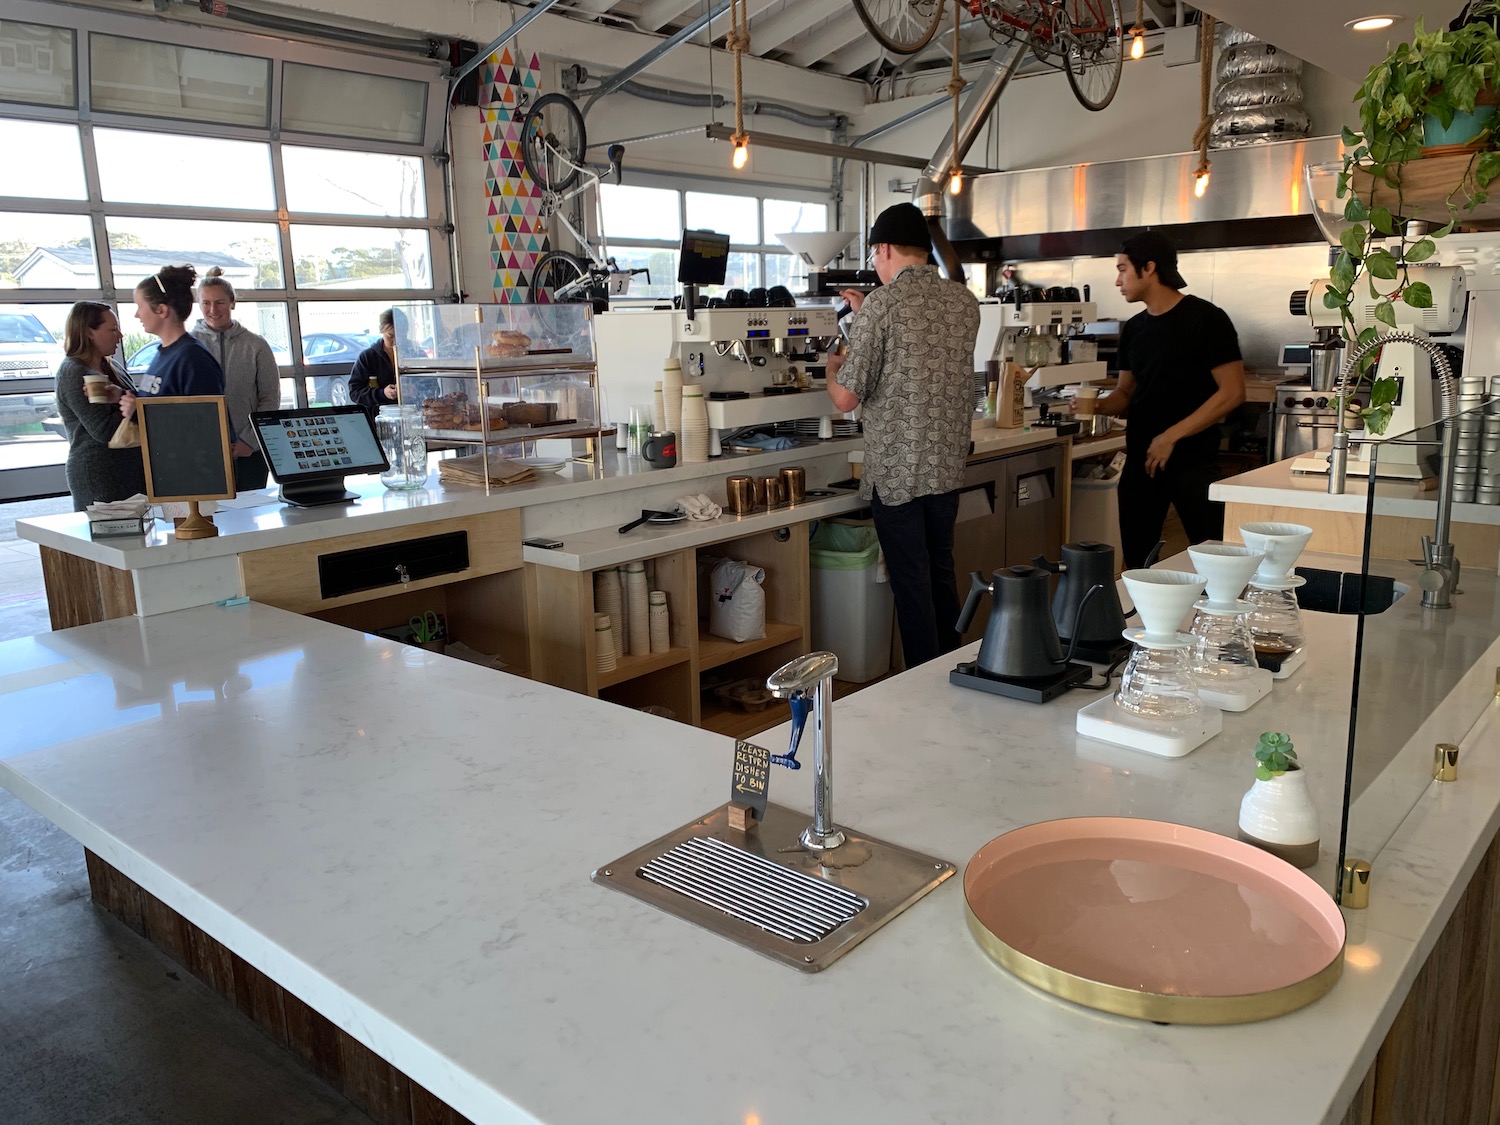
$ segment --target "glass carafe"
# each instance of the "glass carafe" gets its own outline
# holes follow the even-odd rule
[[[1115,702],[1124,710],[1148,718],[1166,722],[1183,720],[1200,713],[1202,705],[1192,671],[1191,648],[1186,645],[1170,647],[1148,647],[1137,643],[1125,667]]]
[[[1256,652],[1261,655],[1283,658],[1301,650],[1305,641],[1302,623],[1294,589],[1274,589],[1251,584],[1244,597],[1253,606],[1247,615],[1247,622]]]
[[[1044,333],[1034,331],[1026,333],[1021,342],[1021,362],[1024,367],[1033,368],[1050,364],[1052,352],[1050,337]]]
[[[1224,683],[1245,678],[1257,668],[1253,639],[1245,613],[1214,613],[1199,608],[1190,629],[1195,643],[1191,651],[1192,668],[1198,679],[1212,683]]]
[[[381,406],[376,419],[377,435],[389,466],[380,476],[386,488],[396,490],[411,490],[424,488],[427,477],[427,455],[419,411],[417,407],[398,405]]]

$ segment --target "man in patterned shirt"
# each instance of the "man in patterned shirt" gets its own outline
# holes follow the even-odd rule
[[[891,583],[906,665],[910,668],[957,648],[961,639],[955,628],[960,609],[953,559],[954,527],[970,438],[974,403],[973,354],[979,326],[978,300],[960,284],[943,279],[936,267],[927,264],[931,243],[925,219],[915,206],[901,203],[880,213],[870,231],[868,249],[882,286],[867,296],[851,289],[843,294],[855,310],[847,356],[829,358],[828,389],[836,408],[845,412],[862,405],[865,449],[860,495],[869,499]]]

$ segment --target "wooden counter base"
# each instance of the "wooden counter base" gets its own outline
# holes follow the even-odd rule
[[[90,623],[134,615],[137,611],[134,589],[130,573],[41,545],[39,551],[51,626],[54,631]]]
[[[311,1008],[89,850],[84,851],[92,901],[163,951],[232,1005],[273,1040],[291,1052],[345,1098],[382,1125],[470,1125],[474,1124]]]

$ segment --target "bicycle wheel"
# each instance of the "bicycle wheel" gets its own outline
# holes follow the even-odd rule
[[[1065,0],[1065,14],[1068,24],[1060,36],[1066,75],[1077,100],[1088,110],[1099,111],[1109,105],[1118,89],[1124,58],[1124,39],[1119,0]]]
[[[533,294],[538,290],[547,290],[554,300],[560,302],[588,300],[587,286],[584,282],[588,275],[588,264],[573,254],[563,251],[552,251],[542,256],[538,261],[532,276]]]
[[[583,117],[575,103],[565,95],[555,93],[543,96],[535,102],[524,118],[521,134],[521,157],[524,168],[534,183],[549,192],[564,192],[578,180],[586,149],[586,135]]]
[[[856,13],[874,38],[888,50],[900,55],[912,54],[927,46],[938,30],[947,9],[947,3],[957,0],[852,0]]]

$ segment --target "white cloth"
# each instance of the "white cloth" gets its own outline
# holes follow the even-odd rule
[[[701,493],[681,497],[675,503],[676,508],[691,520],[700,521],[709,521],[719,518],[722,514],[722,508],[717,504],[706,494]]]
[[[139,493],[129,498],[110,502],[97,502],[89,504],[86,512],[90,517],[102,519],[123,518],[139,518],[144,516],[149,506],[149,502],[146,496]]]

